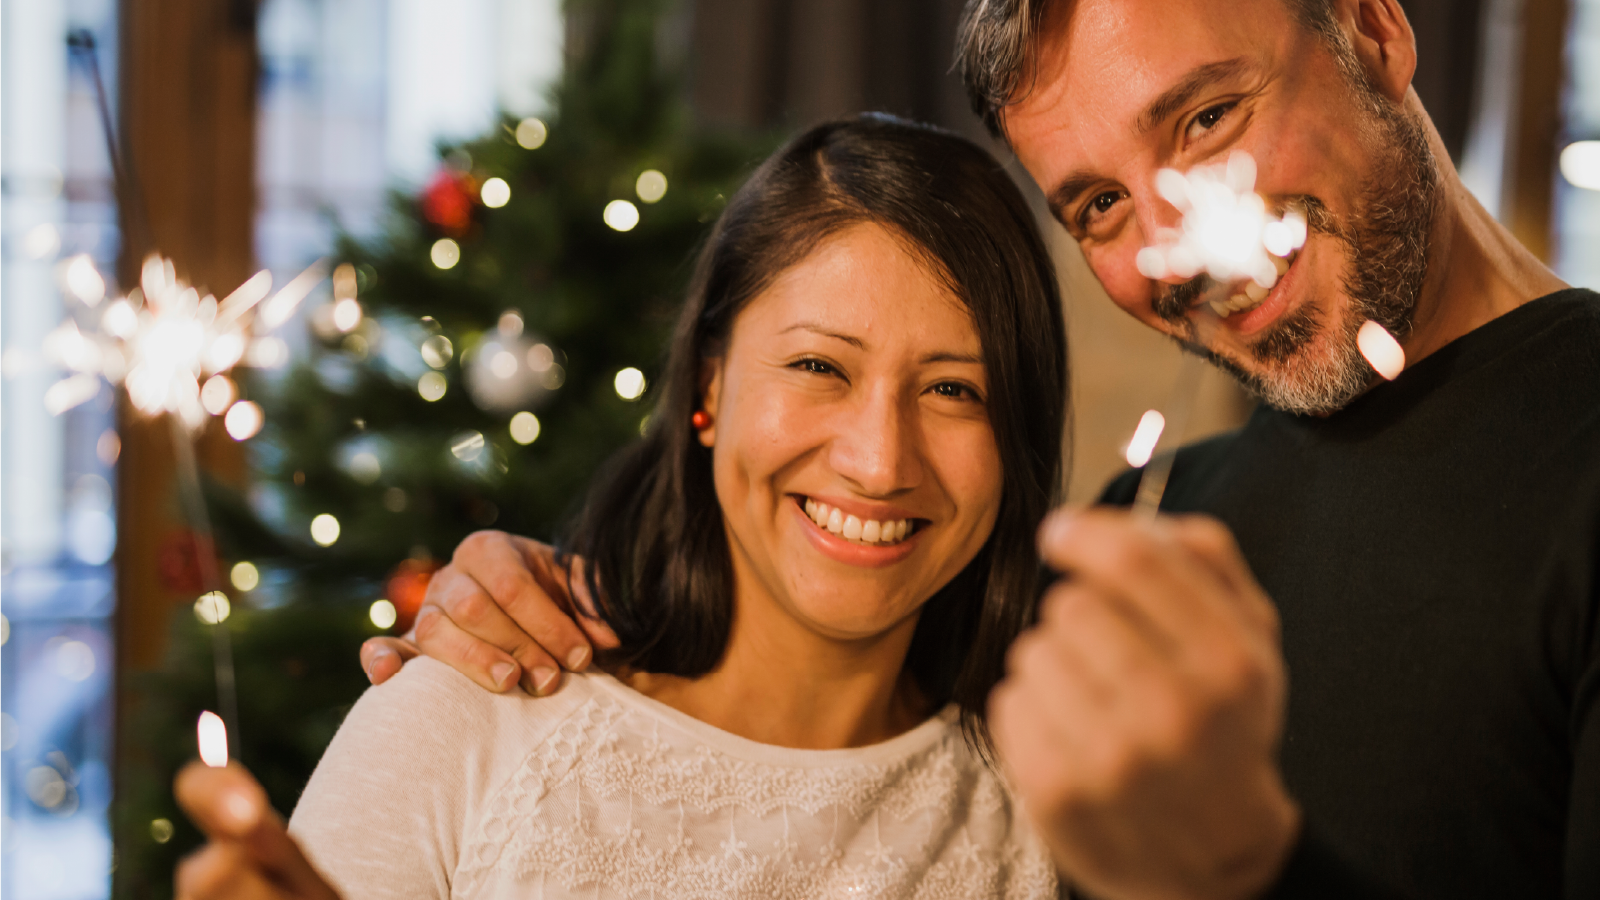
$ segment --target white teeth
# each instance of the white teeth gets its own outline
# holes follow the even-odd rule
[[[1269,288],[1263,287],[1253,280],[1246,285],[1245,292],[1248,297],[1253,301],[1262,301],[1268,296]]]
[[[1291,257],[1282,257],[1272,256],[1273,262],[1280,276],[1287,272],[1294,257],[1292,254]]]
[[[1219,300],[1213,300],[1209,304],[1215,313],[1219,316],[1225,318],[1231,313],[1231,308],[1225,301]]]
[[[843,514],[841,510],[808,498],[804,501],[804,509],[808,517],[821,528],[850,541],[868,544],[893,544],[903,540],[911,530],[911,521],[906,519],[889,521],[863,520],[856,516]]]

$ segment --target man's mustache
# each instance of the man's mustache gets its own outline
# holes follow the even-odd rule
[[[1218,286],[1218,282],[1205,273],[1186,282],[1167,286],[1153,299],[1152,308],[1157,316],[1167,322],[1176,323],[1184,321],[1188,312],[1205,294]],[[1281,216],[1284,210],[1297,209],[1303,213],[1307,221],[1308,232],[1318,233],[1348,240],[1347,231],[1320,200],[1307,194],[1284,198],[1276,214]]]

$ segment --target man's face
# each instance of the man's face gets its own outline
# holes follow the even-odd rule
[[[1212,358],[1270,404],[1293,412],[1328,413],[1341,407],[1367,387],[1372,375],[1355,346],[1356,331],[1370,318],[1404,338],[1423,282],[1437,177],[1423,127],[1396,101],[1370,86],[1355,57],[1295,23],[1284,0],[1056,0],[1046,17],[1036,49],[1036,76],[1003,115],[1004,130],[1019,158],[1044,190],[1055,215],[1079,242],[1091,267],[1115,302],[1138,319]],[[1158,243],[1159,230],[1179,227],[1181,216],[1155,189],[1157,171],[1219,162],[1235,149],[1248,151],[1258,163],[1257,189],[1277,212],[1298,207],[1310,222],[1310,238],[1265,299],[1200,328],[1216,315],[1200,299],[1207,279],[1154,281],[1139,273],[1135,260],[1140,249]],[[1240,285],[1221,296],[1244,296]]]

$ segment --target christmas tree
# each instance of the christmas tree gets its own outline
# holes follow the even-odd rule
[[[406,629],[432,569],[469,531],[490,526],[549,539],[572,510],[595,467],[641,430],[671,321],[689,275],[690,257],[738,180],[773,144],[766,137],[696,132],[684,106],[681,76],[656,56],[661,21],[672,12],[662,0],[590,0],[568,4],[568,15],[582,15],[583,37],[543,119],[505,119],[490,135],[440,150],[442,168],[420,196],[394,196],[391,221],[378,241],[341,238],[334,257],[332,300],[308,312],[313,336],[309,353],[284,373],[242,382],[243,392],[266,412],[264,428],[249,443],[252,472],[249,500],[214,484],[207,489],[224,572],[232,573],[230,632],[238,671],[240,742],[235,755],[260,778],[277,808],[287,813],[339,722],[366,684],[355,655],[366,636]],[[115,894],[126,897],[169,896],[172,866],[201,840],[170,799],[171,778],[194,753],[194,724],[201,709],[216,707],[209,627],[186,613],[175,616],[169,666],[137,682],[120,760]]]

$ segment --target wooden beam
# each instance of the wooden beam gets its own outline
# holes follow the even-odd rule
[[[1565,39],[1570,15],[1569,0],[1525,0],[1514,133],[1511,137],[1502,219],[1518,239],[1542,260],[1552,261],[1553,206],[1561,116],[1560,101],[1564,81]]]

